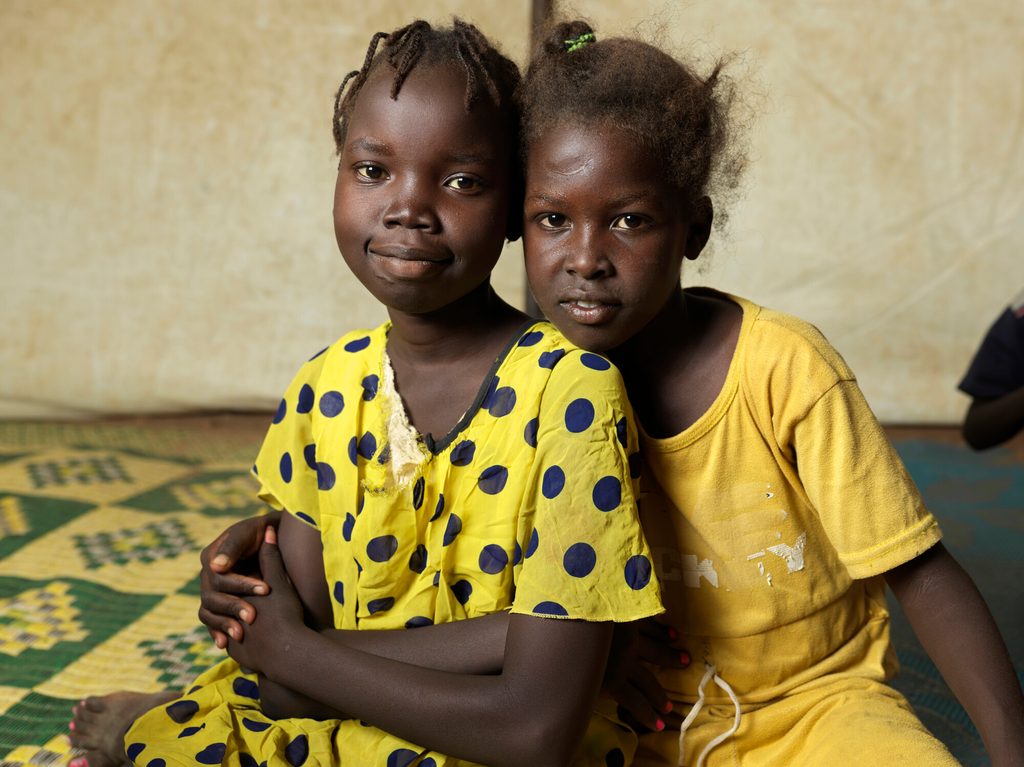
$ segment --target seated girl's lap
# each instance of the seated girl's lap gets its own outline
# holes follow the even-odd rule
[[[704,760],[705,767],[753,767],[782,765],[802,767],[854,764],[958,765],[946,747],[925,728],[902,695],[885,684],[857,678],[837,678],[754,709],[743,711],[737,732],[712,749]],[[732,727],[735,709],[730,705],[706,706],[687,731],[685,737],[686,765],[693,765],[709,742]],[[642,735],[634,764],[638,767],[677,765],[679,742],[678,730]]]

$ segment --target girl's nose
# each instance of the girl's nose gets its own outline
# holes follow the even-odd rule
[[[565,270],[569,273],[584,279],[591,280],[609,276],[614,272],[611,262],[595,236],[584,233],[569,243],[569,251],[565,261]]]
[[[439,219],[429,194],[417,184],[409,184],[405,188],[397,190],[384,211],[383,218],[385,226],[389,228],[398,227],[412,229],[422,229],[432,231],[439,229]]]

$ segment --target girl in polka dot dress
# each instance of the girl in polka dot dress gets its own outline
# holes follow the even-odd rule
[[[622,370],[639,417],[644,466],[641,518],[654,553],[669,623],[682,629],[669,648],[693,653],[700,662],[690,666],[653,656],[655,677],[642,665],[632,666],[618,697],[651,730],[640,737],[635,765],[732,765],[956,764],[952,756],[923,726],[903,697],[885,683],[895,672],[884,589],[889,585],[921,640],[979,729],[995,765],[1024,764],[1024,701],[1011,663],[990,614],[972,582],[941,544],[939,529],[869,409],[848,366],[817,330],[805,322],[712,289],[681,289],[678,278],[685,259],[697,259],[711,232],[711,191],[733,183],[740,164],[728,141],[727,92],[717,68],[704,79],[653,46],[630,39],[597,40],[588,24],[558,24],[535,56],[525,80],[523,104],[527,161],[524,236],[529,282],[540,307],[568,338],[590,350],[605,350]],[[243,602],[215,590],[245,592],[244,581],[217,578],[207,566],[207,625],[232,631]],[[251,549],[253,524],[231,531],[226,551]]]
[[[345,79],[336,101],[335,136],[340,156],[334,211],[336,238],[349,269],[389,311],[390,321],[375,329],[350,332],[306,362],[288,387],[254,466],[262,500],[283,511],[279,533],[268,531],[258,561],[271,593],[252,602],[260,616],[226,646],[231,657],[199,677],[185,695],[94,698],[77,707],[71,736],[91,767],[129,760],[135,765],[422,765],[625,764],[636,744],[632,731],[617,721],[613,702],[596,699],[615,624],[657,614],[662,608],[635,502],[637,435],[619,372],[603,357],[579,350],[547,322],[535,322],[497,298],[488,278],[507,236],[517,236],[520,220],[515,181],[517,69],[468,24],[440,31],[418,22],[372,41],[364,68]],[[502,644],[472,638],[495,634],[484,616],[502,613]],[[462,620],[474,627],[456,643],[447,628]]]

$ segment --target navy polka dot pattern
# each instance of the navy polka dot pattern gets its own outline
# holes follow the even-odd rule
[[[286,760],[291,767],[302,767],[305,763],[309,754],[309,748],[307,736],[302,733],[292,740],[286,747],[284,752]]]
[[[338,416],[344,409],[344,397],[339,391],[329,391],[321,395],[319,406],[321,414],[328,418],[332,418]]]
[[[393,597],[386,597],[373,600],[367,603],[367,609],[370,615],[389,610],[393,607],[395,601]]]
[[[428,553],[426,548],[423,544],[419,544],[412,553],[409,560],[409,569],[416,573],[421,573],[426,569]]]
[[[460,517],[453,513],[449,518],[443,537],[443,545],[448,546],[452,544],[462,529],[462,521]]]
[[[316,470],[317,474],[317,480],[318,488],[323,491],[328,491],[333,488],[336,480],[336,475],[332,467],[328,464],[324,462],[318,462]]]
[[[558,603],[553,601],[544,601],[539,603],[533,608],[533,612],[539,615],[545,615],[567,617],[568,613],[564,607]]]
[[[538,359],[538,365],[543,368],[549,369],[553,369],[558,362],[565,356],[565,350],[559,349],[542,353]]]
[[[611,363],[605,358],[596,354],[590,353],[583,353],[580,358],[580,362],[586,367],[596,371],[605,371],[611,369]]]
[[[430,519],[431,523],[440,517],[444,510],[445,506],[445,499],[443,494],[439,494],[438,499],[436,503],[434,511]]]
[[[644,555],[636,555],[627,560],[625,567],[625,579],[630,588],[634,590],[640,590],[646,587],[650,581],[651,577],[652,569],[651,561]]]
[[[291,455],[287,452],[282,455],[280,461],[279,468],[282,480],[286,483],[291,482],[293,470]]]
[[[586,577],[592,572],[596,564],[596,553],[592,546],[582,541],[571,546],[567,549],[563,559],[563,567],[569,575],[578,578]]]
[[[351,541],[352,537],[352,534],[356,519],[351,513],[347,513],[342,528],[342,535],[345,541]]]
[[[434,625],[434,621],[426,616],[414,616],[405,622],[405,628],[410,629],[419,628],[427,626]]]
[[[344,584],[340,581],[336,581],[334,585],[333,592],[333,597],[339,604],[344,605],[345,600],[344,597]]]
[[[316,447],[315,443],[309,443],[303,449],[303,457],[308,467],[314,471],[316,471]]]
[[[564,418],[566,427],[570,432],[577,433],[583,432],[589,428],[593,422],[595,415],[594,405],[587,398],[579,398],[572,401],[566,409]]]
[[[527,424],[524,430],[524,439],[527,445],[533,448],[537,448],[537,434],[539,426],[539,419],[535,417],[527,422]]]
[[[621,500],[622,485],[620,479],[615,476],[607,476],[600,479],[594,486],[592,496],[594,505],[600,510],[604,512],[609,512],[619,507]]]
[[[522,336],[518,343],[519,347],[530,347],[535,345],[542,340],[544,334],[540,331],[531,331]]]
[[[458,581],[452,585],[451,589],[457,600],[461,604],[465,605],[468,601],[473,591],[473,587],[471,582],[464,579]]]
[[[379,376],[372,374],[363,378],[361,383],[363,390],[362,397],[364,401],[371,401],[376,397],[380,381]]]
[[[281,423],[287,413],[287,406],[286,402],[283,398],[279,404],[278,408],[272,421],[274,425]]]
[[[544,497],[550,500],[556,498],[561,492],[565,485],[565,474],[561,467],[557,466],[552,466],[545,470],[542,481],[542,493]]]
[[[628,446],[628,427],[626,418],[624,416],[615,423],[616,436],[620,445],[624,448]]]
[[[478,564],[481,571],[488,574],[496,574],[502,571],[507,565],[509,560],[506,551],[496,544],[487,544],[480,553]]]
[[[490,495],[495,495],[501,492],[506,485],[508,478],[508,471],[506,467],[498,465],[494,465],[489,467],[482,472],[479,478],[478,483],[479,488],[484,492]]]
[[[507,386],[497,389],[491,397],[487,408],[489,413],[495,417],[502,417],[507,415],[513,411],[516,401],[516,395],[515,391],[512,387]]]
[[[233,680],[232,687],[235,694],[241,696],[258,700],[259,696],[259,691],[256,683],[244,677],[237,677]]]
[[[387,759],[387,767],[409,767],[418,756],[418,752],[405,748],[394,750],[390,753]]]
[[[450,459],[453,466],[466,466],[470,464],[474,458],[476,446],[471,440],[463,440],[456,445],[451,452]]]
[[[226,743],[215,743],[207,746],[195,755],[195,759],[199,764],[210,765],[221,765],[223,761],[226,751]]]
[[[316,522],[312,517],[300,511],[293,514],[298,518],[302,520],[315,528],[317,526]]]
[[[271,724],[268,722],[263,722],[254,720],[243,716],[242,721],[243,726],[250,731],[255,732],[263,732],[270,728]]]
[[[344,345],[345,351],[352,353],[360,351],[368,347],[371,341],[370,337],[366,336],[349,342]]]
[[[539,536],[538,532],[535,528],[531,533],[530,539],[528,543],[525,555],[529,559],[535,552],[539,544]]]
[[[416,481],[413,488],[412,500],[414,509],[418,510],[422,507],[424,499],[425,481],[421,475]]]
[[[242,752],[238,754],[241,767],[260,767],[260,763],[253,757],[249,754]],[[146,767],[153,767],[151,764]]]
[[[313,388],[308,384],[303,384],[298,396],[296,408],[296,412],[300,414],[305,414],[311,412],[313,408],[315,400],[315,394]]]
[[[129,759],[134,760],[143,752],[146,746],[142,743],[133,743],[126,748],[125,752]]]
[[[179,724],[183,724],[191,719],[199,710],[199,705],[194,701],[185,699],[173,702],[165,708],[167,715],[175,722]]]
[[[372,561],[377,562],[386,562],[394,555],[398,547],[398,541],[396,537],[392,535],[385,535],[374,538],[370,540],[366,547],[367,554]]]

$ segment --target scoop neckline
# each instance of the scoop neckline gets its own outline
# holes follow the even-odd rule
[[[531,318],[524,321],[511,336],[486,373],[470,406],[449,432],[440,439],[435,439],[430,433],[422,434],[409,422],[410,426],[424,446],[432,456],[440,455],[467,429],[491,392],[493,383],[497,378],[497,373],[519,341],[529,330],[545,321]],[[387,349],[387,340],[390,329],[390,323],[386,323],[384,330],[380,365],[382,374],[384,365],[391,365]],[[399,394],[399,406],[404,407]],[[408,421],[408,412],[404,413]]]
[[[739,306],[742,313],[741,325],[727,374],[721,390],[709,408],[692,424],[676,434],[663,438],[650,436],[638,420],[638,430],[643,448],[659,452],[670,452],[689,446],[704,436],[719,422],[734,399],[739,389],[739,380],[742,373],[743,348],[757,312],[754,304],[738,296],[711,288],[696,287],[686,289],[686,292],[708,295],[726,299]]]

